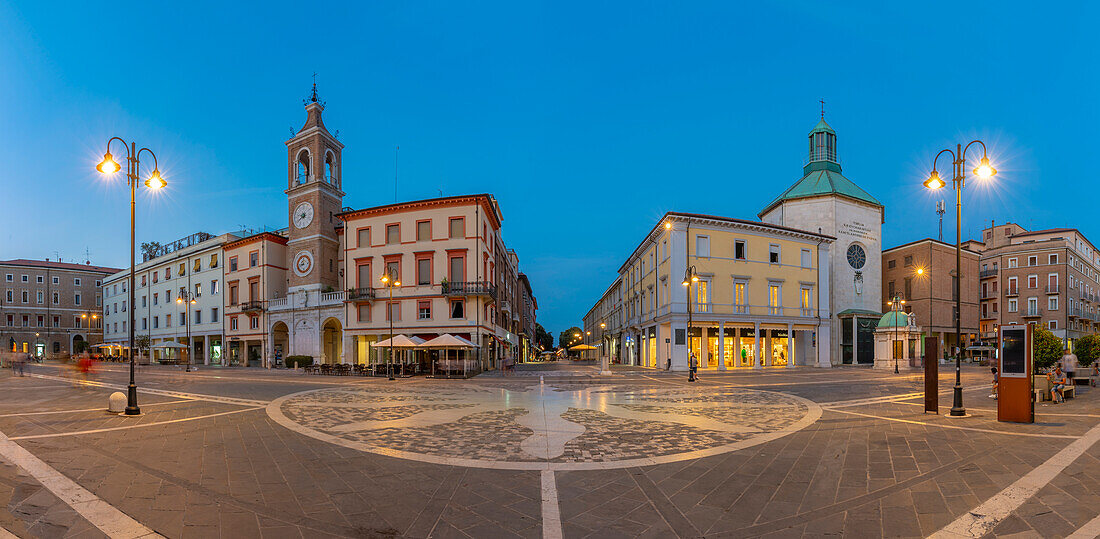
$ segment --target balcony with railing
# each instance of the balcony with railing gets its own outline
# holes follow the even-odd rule
[[[288,297],[282,297],[280,298],[274,298],[268,301],[268,310],[280,310],[288,308]]]
[[[1067,309],[1067,316],[1070,318],[1078,318],[1082,317],[1082,310],[1078,307],[1071,307]]]
[[[995,320],[998,318],[998,314],[995,312],[982,311],[980,318],[982,320]]]
[[[982,291],[980,294],[980,300],[986,300],[996,299],[1000,296],[996,292]]]
[[[1018,296],[1018,288],[1016,287],[1010,287],[1005,289],[1005,296],[1007,297],[1011,297]]]
[[[345,301],[363,301],[374,300],[376,296],[375,288],[352,288],[348,289],[345,297]]]
[[[1022,317],[1027,318],[1032,318],[1041,317],[1043,313],[1042,309],[1037,306],[1029,306],[1024,309],[1022,313]]]
[[[979,275],[980,279],[995,277],[998,273],[998,269],[993,269],[991,270],[980,270]]]
[[[249,301],[240,303],[240,308],[241,312],[250,312],[263,311],[264,309],[262,301],[256,300]]]
[[[343,304],[345,297],[345,291],[335,291],[333,292],[322,292],[320,295],[320,300],[319,305],[330,305]]]
[[[492,283],[484,282],[457,281],[441,283],[441,289],[443,294],[449,296],[483,296],[495,301],[497,297],[497,289]]]
[[[1056,294],[1060,293],[1060,286],[1057,284],[1048,284],[1045,288],[1046,294]]]

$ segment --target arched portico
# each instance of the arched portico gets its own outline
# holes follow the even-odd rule
[[[289,353],[289,329],[286,323],[279,321],[273,324],[270,331],[270,342],[272,343],[271,356],[271,360],[274,362],[278,361],[285,365],[286,358]]]
[[[85,351],[86,342],[83,336],[79,334],[73,334],[70,340],[69,346],[69,350],[71,354],[76,354]]]
[[[342,362],[343,336],[342,324],[335,317],[326,319],[322,327],[321,337],[322,349],[322,363],[329,364],[337,364]]]

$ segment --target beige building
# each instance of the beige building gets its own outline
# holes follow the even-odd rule
[[[829,287],[829,259],[834,237],[762,222],[670,211],[656,224],[619,269],[618,277],[584,319],[584,331],[603,342],[610,355],[623,363],[658,368],[687,369],[689,352],[699,358],[701,368],[718,370],[806,365],[828,367],[831,363],[828,348],[817,345],[827,341],[830,328]]]
[[[270,322],[268,316],[270,299],[285,299],[287,290],[286,237],[275,232],[262,232],[228,243],[224,246],[226,265],[225,270],[224,327],[229,365],[254,366],[263,366],[264,350],[270,350],[272,360],[282,361],[286,356],[288,348],[287,334],[285,328],[272,335],[272,343],[268,344]]]
[[[29,353],[41,358],[67,358],[70,354],[82,351],[88,346],[102,342],[103,321],[100,315],[102,300],[102,283],[105,278],[119,270],[114,268],[46,260],[15,259],[0,262],[0,274],[3,278],[0,299],[0,349],[11,352]]]
[[[882,311],[887,312],[892,309],[887,303],[896,296],[906,301],[903,311],[913,315],[924,336],[938,341],[940,361],[949,356],[956,345],[955,334],[955,284],[956,246],[929,238],[912,242],[882,251]],[[979,340],[978,253],[964,248],[961,253],[962,270],[961,295],[962,318],[961,323],[963,349]]]
[[[347,300],[346,323],[350,352],[344,360],[355,364],[373,361],[377,353],[372,344],[389,337],[391,321],[394,334],[416,336],[426,340],[447,332],[479,344],[482,369],[496,368],[505,356],[522,361],[525,352],[524,339],[533,340],[534,298],[527,284],[521,284],[517,255],[506,248],[502,236],[502,214],[496,200],[491,195],[481,194],[422,200],[348,211],[338,215],[344,224],[342,236],[346,250],[344,272],[347,277]],[[402,284],[391,289],[380,279],[385,273]]]
[[[1013,222],[989,227],[982,231],[982,241],[969,243],[980,252],[979,290],[980,298],[980,333],[983,340],[995,340],[1000,325],[1032,323],[1048,328],[1069,345],[1077,338],[1100,330],[1100,255],[1092,243],[1076,229],[1064,228],[1029,231]]]

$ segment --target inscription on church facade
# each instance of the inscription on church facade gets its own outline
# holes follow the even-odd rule
[[[850,222],[842,223],[838,229],[838,233],[869,241],[877,241],[878,239],[873,233],[872,229],[863,223],[858,221],[852,221]]]

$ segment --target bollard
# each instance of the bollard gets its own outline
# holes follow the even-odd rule
[[[109,397],[109,403],[108,412],[113,413],[120,413],[124,411],[127,403],[127,399],[126,395],[120,392],[114,392]]]

